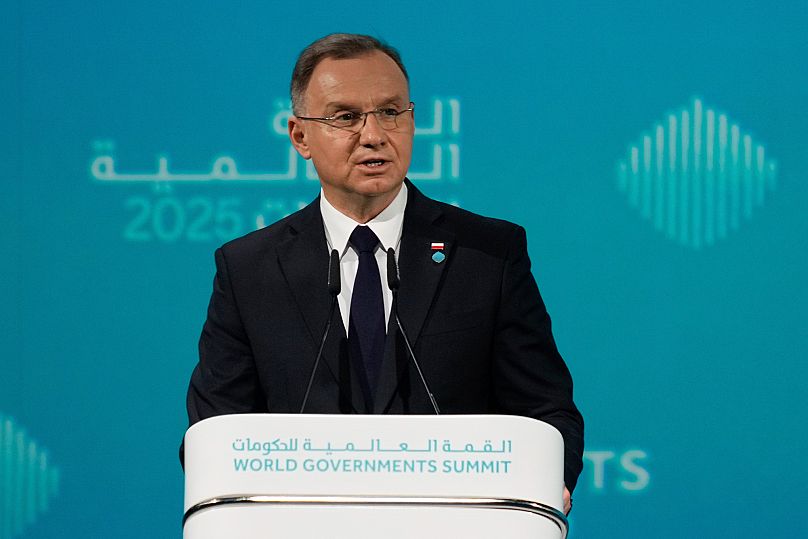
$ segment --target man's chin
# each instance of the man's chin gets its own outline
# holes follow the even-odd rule
[[[403,182],[403,177],[399,179],[393,178],[386,175],[380,175],[361,178],[355,183],[353,191],[359,195],[371,197],[377,197],[390,194],[394,195],[397,194]]]

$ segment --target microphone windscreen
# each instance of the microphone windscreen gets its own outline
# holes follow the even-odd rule
[[[329,268],[328,287],[329,293],[333,296],[339,295],[341,288],[340,261],[339,253],[335,248],[330,253]]]
[[[389,248],[387,251],[387,277],[389,290],[397,291],[399,287],[400,282],[396,260],[395,256],[395,252],[393,248]]]

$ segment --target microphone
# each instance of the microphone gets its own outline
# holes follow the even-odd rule
[[[388,286],[391,291],[393,296],[392,307],[392,313],[396,320],[397,325],[402,335],[408,351],[411,358],[432,405],[436,415],[440,415],[440,410],[432,392],[429,387],[420,367],[398,313],[398,291],[400,284],[400,278],[393,248],[387,249],[387,276]]]
[[[340,265],[340,257],[337,250],[333,249],[330,254],[328,273],[328,291],[331,296],[331,300],[328,317],[321,341],[309,379],[307,387],[300,409],[299,413],[303,413],[305,409],[317,368],[319,364],[327,337],[330,330],[332,320],[338,296],[341,290]]]
[[[332,300],[338,296],[341,290],[340,258],[337,250],[333,249],[330,254],[329,267],[328,290],[332,297]]]
[[[393,294],[394,302],[397,298],[397,293],[399,288],[400,282],[397,265],[395,257],[395,252],[393,248],[389,248],[387,251],[387,276],[388,286]]]

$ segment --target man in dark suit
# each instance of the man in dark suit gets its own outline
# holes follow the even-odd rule
[[[293,115],[288,122],[291,141],[302,157],[313,160],[323,188],[319,197],[306,208],[268,227],[231,242],[217,250],[214,288],[200,342],[200,361],[192,375],[187,401],[190,424],[220,414],[269,412],[294,413],[300,409],[329,312],[329,251],[338,251],[342,288],[305,411],[311,413],[430,414],[434,410],[396,324],[387,277],[388,248],[395,251],[400,279],[398,313],[442,414],[498,413],[528,416],[553,424],[565,440],[565,505],[582,469],[583,421],[572,399],[572,378],[554,343],[548,315],[531,272],[524,229],[514,224],[484,217],[426,198],[405,177],[410,162],[414,124],[407,74],[396,51],[368,36],[333,34],[311,44],[299,57],[292,79]]]

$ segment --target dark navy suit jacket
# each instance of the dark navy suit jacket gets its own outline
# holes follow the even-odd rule
[[[573,401],[571,376],[552,338],[551,322],[530,269],[524,228],[505,221],[487,218],[427,198],[410,183],[398,258],[400,279],[399,316],[443,414],[499,413],[526,416],[548,422],[562,433],[565,443],[565,483],[572,491],[582,468],[583,420]],[[318,201],[270,226],[230,242],[215,251],[216,274],[207,317],[199,343],[200,360],[192,374],[187,400],[190,424],[215,415],[238,413],[294,413],[299,410],[332,301],[327,289],[329,254]],[[311,413],[432,414],[432,407],[391,315],[382,367],[372,409],[368,409],[359,380],[359,373],[349,358],[346,333],[337,307],[305,411]],[[435,263],[432,259],[432,242],[444,242],[445,262]]]

